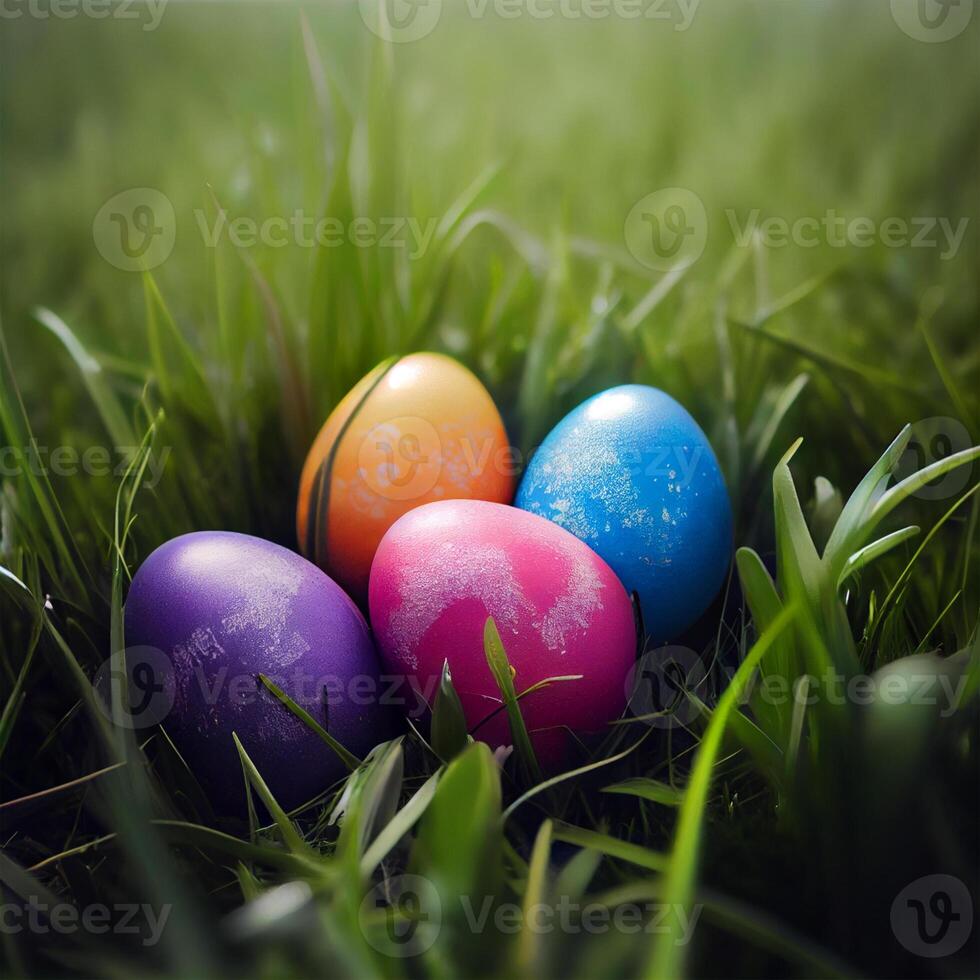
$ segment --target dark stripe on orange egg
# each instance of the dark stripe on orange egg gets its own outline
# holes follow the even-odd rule
[[[362,409],[373,392],[399,360],[401,356],[394,356],[379,366],[378,374],[341,426],[336,438],[318,470],[311,490],[307,523],[306,552],[319,567],[325,570],[327,561],[326,544],[328,516],[333,465],[342,440],[356,417]]]

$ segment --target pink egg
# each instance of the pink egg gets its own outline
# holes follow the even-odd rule
[[[635,627],[630,599],[610,567],[585,544],[553,522],[519,509],[485,501],[455,500],[429,503],[401,517],[383,537],[371,569],[369,595],[371,619],[386,671],[406,677],[431,705],[444,661],[448,660],[471,734],[495,747],[513,741],[498,689],[484,656],[483,640],[486,618],[494,618],[515,675],[514,684],[518,694],[548,677],[581,675],[580,679],[555,682],[519,701],[538,759],[549,768],[562,762],[570,745],[569,729],[577,733],[599,732],[622,713],[635,654]]]

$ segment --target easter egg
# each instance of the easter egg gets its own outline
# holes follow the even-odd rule
[[[725,579],[732,552],[732,514],[724,479],[707,437],[686,410],[666,393],[646,385],[624,385],[604,391],[579,405],[552,430],[528,464],[517,493],[516,506],[555,522],[588,544],[612,567],[628,591],[638,593],[647,633],[657,640],[671,640],[692,624],[707,607]]]
[[[515,508],[482,501],[447,501],[425,505],[404,516],[384,535],[371,572],[369,599],[372,625],[386,671],[406,678],[430,703],[446,660],[472,735],[496,747],[512,741],[498,686],[484,656],[484,627],[489,616],[494,619],[514,674],[517,695],[550,677],[568,677],[529,693],[518,702],[540,761],[555,766],[566,754],[570,730],[581,733],[600,731],[623,711],[635,649],[634,619],[630,599],[610,568],[584,544],[557,525]]]
[[[504,503],[512,502],[515,480],[505,428],[493,400],[476,376],[452,358],[437,353],[417,353],[383,362],[362,379],[336,407],[316,437],[301,474],[297,509],[297,532],[302,552],[339,582],[359,603],[366,600],[371,562],[384,533],[401,516],[420,504],[443,499],[479,499]]]
[[[302,804],[346,774],[345,765],[320,737],[262,686],[256,675],[265,674],[358,758],[387,736],[386,719],[380,707],[379,664],[366,622],[355,604],[326,574],[294,552],[259,538],[228,532],[198,532],[180,536],[160,546],[143,562],[132,581],[125,607],[126,647],[139,658],[154,647],[171,677],[155,679],[155,688],[170,690],[171,701],[161,722],[219,812],[242,813],[245,803],[242,769],[232,737],[234,731],[279,803],[288,808]],[[127,667],[138,678],[137,666]]]

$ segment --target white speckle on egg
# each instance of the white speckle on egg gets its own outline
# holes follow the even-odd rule
[[[246,630],[252,630],[263,635],[265,641],[264,650],[271,658],[270,666],[278,668],[288,666],[309,649],[301,637],[293,632],[286,634],[286,625],[290,618],[292,601],[298,593],[303,576],[302,568],[294,562],[271,555],[263,563],[250,566],[238,579],[239,596],[233,612],[222,620],[221,625],[226,635],[231,636]]]
[[[460,548],[449,541],[424,554],[418,563],[403,570],[397,591],[402,602],[389,614],[387,630],[395,639],[395,655],[414,670],[418,667],[418,658],[412,652],[428,630],[439,618],[443,611],[462,599],[475,597],[481,601],[500,629],[516,630],[521,615],[533,614],[534,610],[518,585],[506,551],[493,546]]]
[[[564,654],[567,641],[567,635],[576,631],[586,631],[596,612],[602,610],[601,592],[604,586],[599,577],[595,565],[581,556],[576,556],[565,550],[562,557],[570,561],[571,569],[566,587],[539,623],[534,624],[549,649]]]

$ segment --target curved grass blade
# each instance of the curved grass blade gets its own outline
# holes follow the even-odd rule
[[[431,727],[431,746],[443,761],[447,762],[465,748],[468,742],[467,726],[461,703],[453,685],[448,660],[445,660],[433,705]]]
[[[361,874],[367,879],[377,866],[408,832],[424,813],[435,794],[442,772],[441,768],[429,778],[392,819],[388,821],[364,853],[360,864]]]
[[[115,394],[107,381],[101,365],[84,347],[69,326],[52,311],[44,307],[38,307],[33,312],[34,318],[57,338],[68,352],[77,367],[91,399],[95,405],[109,435],[117,447],[127,447],[135,445],[136,439],[133,429]]]
[[[249,782],[265,805],[280,831],[284,841],[291,852],[295,854],[308,854],[312,853],[292,822],[272,794],[260,773],[248,755],[236,733],[232,732],[232,738]]]
[[[534,783],[540,783],[543,777],[535,755],[517,699],[514,684],[514,673],[508,659],[495,623],[492,617],[487,619],[484,630],[484,649],[487,662],[503,698],[515,747],[527,777]]]
[[[533,909],[544,900],[552,839],[552,820],[545,820],[538,830],[532,850],[522,904],[525,922],[533,921]],[[539,941],[537,931],[533,929],[522,929],[516,951],[517,968],[531,977],[538,957]]]
[[[750,650],[718,702],[701,741],[679,816],[674,844],[666,871],[663,893],[664,902],[687,908],[691,905],[697,871],[702,825],[714,767],[730,715],[735,710],[745,688],[759,664],[772,647],[775,640],[792,622],[796,615],[796,606],[789,606],[783,610]],[[677,944],[673,919],[668,931],[655,945],[646,975],[653,980],[668,980],[685,975],[684,964],[686,948]]]
[[[664,782],[644,777],[635,777],[602,788],[602,792],[634,796],[672,808],[680,805],[684,795],[683,791],[675,788]]]
[[[334,752],[351,772],[356,770],[363,762],[350,752],[324,728],[307,712],[269,678],[261,673],[257,675],[262,684],[293,714],[298,718],[320,737]]]
[[[213,850],[245,862],[253,862],[294,874],[322,876],[327,875],[327,866],[309,857],[276,846],[250,843],[223,832],[201,825],[175,820],[160,819],[152,821],[153,825],[160,828],[169,839],[204,850]]]
[[[888,490],[875,502],[867,518],[867,534],[897,506],[914,493],[935,479],[954,469],[980,459],[980,445],[959,452],[939,460],[923,468]]]
[[[888,480],[907,446],[912,434],[911,426],[907,424],[861,481],[846,503],[823,552],[823,560],[829,563],[832,571],[839,573],[839,566],[846,560],[845,551],[849,556],[862,543],[859,539],[866,513],[883,491]]]
[[[554,835],[556,840],[597,851],[602,854],[656,872],[663,872],[668,867],[668,857],[643,846],[614,838],[609,835],[564,823],[559,821],[555,826]]]
[[[836,586],[839,590],[846,580],[877,559],[904,542],[919,534],[921,529],[917,526],[910,526],[891,533],[863,547],[848,558],[837,580]]]

